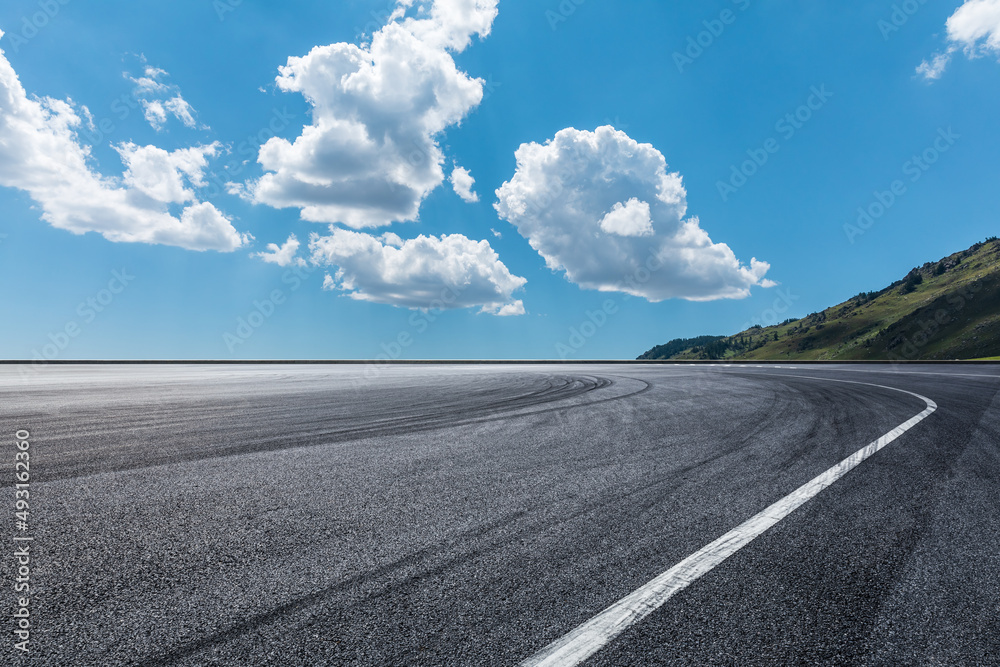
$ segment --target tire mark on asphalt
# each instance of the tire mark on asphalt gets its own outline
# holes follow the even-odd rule
[[[55,470],[55,462],[48,463],[45,476],[38,479],[39,483],[68,479],[218,458],[348,442],[364,438],[375,438],[482,423],[558,410],[572,409],[631,397],[647,391],[652,385],[642,380],[643,388],[637,391],[578,404],[535,410],[531,408],[576,398],[607,389],[616,383],[609,378],[596,376],[549,376],[541,389],[526,395],[512,397],[490,404],[459,409],[461,404],[457,404],[451,411],[413,415],[374,425],[367,424],[353,428],[308,433],[290,437],[286,435],[251,441],[245,441],[235,445],[201,449],[193,449],[158,458],[141,460],[126,458],[114,460],[106,456],[107,450],[90,452],[101,468]],[[212,433],[192,427],[190,416],[184,421],[184,410],[178,410],[177,424],[184,423],[184,432]],[[205,415],[201,421],[211,424],[218,422],[218,414]],[[91,430],[93,435],[113,435],[115,431],[99,430],[95,427]],[[158,432],[168,430],[160,422],[154,427],[144,427]],[[13,481],[0,479],[0,488],[12,487]],[[74,441],[80,434],[74,430]],[[86,462],[74,461],[78,465]]]
[[[526,515],[527,511],[519,511],[499,519],[457,534],[445,541],[421,549],[404,557],[370,570],[345,579],[335,584],[308,594],[255,615],[220,632],[181,645],[166,653],[141,659],[139,663],[151,667],[165,667],[263,628],[280,622],[288,617],[325,601],[335,594],[354,587],[360,587],[411,567],[430,565],[437,556],[459,546],[480,540],[484,542],[481,546],[460,553],[407,576],[400,582],[388,581],[388,585],[411,584],[429,575],[438,574],[492,549],[510,538],[502,532]],[[368,598],[385,595],[390,591],[386,588]]]

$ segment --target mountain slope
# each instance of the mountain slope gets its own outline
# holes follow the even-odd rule
[[[973,359],[1000,355],[1000,241],[993,237],[964,251],[914,269],[904,278],[878,292],[862,293],[840,304],[803,318],[768,327],[757,326],[729,337],[704,337],[679,350],[680,340],[648,350],[638,359],[830,360],[876,360]]]

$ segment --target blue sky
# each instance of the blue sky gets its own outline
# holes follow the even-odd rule
[[[5,318],[0,350],[4,358],[374,358],[631,358],[670,338],[736,332],[750,322],[800,316],[894,281],[911,269],[997,233],[1000,198],[1000,62],[1000,1],[801,3],[777,0],[662,2],[439,0],[429,3],[180,0],[169,3],[8,0],[0,10],[0,49],[0,274]],[[471,174],[473,196],[450,182],[456,166]],[[859,208],[875,215],[859,227]]]

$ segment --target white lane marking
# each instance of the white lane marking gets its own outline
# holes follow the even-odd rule
[[[867,385],[909,394],[925,401],[927,407],[923,411],[866,446],[663,573],[521,663],[519,667],[572,667],[583,662],[632,625],[640,621],[667,602],[670,598],[721,563],[848,473],[854,468],[937,410],[936,402],[919,394],[887,386],[825,378],[809,378],[818,380]]]

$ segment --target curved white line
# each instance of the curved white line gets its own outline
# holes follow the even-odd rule
[[[919,394],[888,386],[853,381],[782,374],[784,376],[865,385],[905,393],[926,401],[926,409],[842,461],[666,571],[521,663],[519,667],[570,667],[580,664],[632,625],[640,621],[667,602],[670,598],[718,565],[841,478],[854,468],[937,410],[936,402]]]

